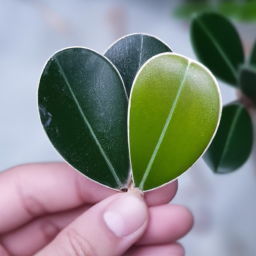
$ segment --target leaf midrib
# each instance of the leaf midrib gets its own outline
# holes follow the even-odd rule
[[[230,68],[231,72],[235,79],[236,82],[238,78],[238,77],[237,73],[234,67],[225,53],[219,44],[215,39],[213,35],[212,34],[203,23],[198,18],[197,20],[198,24],[199,24],[206,34],[210,39],[217,49],[229,68]]]
[[[59,70],[74,100],[83,119],[85,124],[86,124],[100,151],[110,170],[117,184],[120,188],[122,187],[122,183],[118,177],[114,168],[111,162],[108,158],[97,137],[93,130],[93,129],[86,117],[76,97],[68,80],[58,60],[56,56],[53,58],[57,64],[59,68]]]
[[[180,85],[176,96],[173,104],[167,118],[163,129],[160,136],[157,144],[154,150],[147,167],[142,179],[142,180],[139,186],[139,187],[142,191],[144,187],[144,185],[147,179],[153,164],[157,154],[162,142],[165,135],[168,127],[173,115],[175,109],[179,98],[185,81],[187,74],[191,63],[192,62],[188,61],[188,65],[185,71],[185,73]]]
[[[137,74],[139,69],[140,69],[141,65],[142,57],[143,45],[144,41],[144,37],[142,34],[140,37],[140,53],[138,67],[136,74]]]
[[[224,147],[219,161],[216,167],[216,171],[219,167],[219,166],[222,162],[227,153],[231,140],[232,137],[237,123],[239,117],[242,110],[242,109],[241,105],[236,111],[236,113],[230,127],[229,132],[227,138],[225,142],[225,146]]]

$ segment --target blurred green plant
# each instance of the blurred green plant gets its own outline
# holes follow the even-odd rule
[[[174,17],[181,19],[185,19],[189,20],[194,13],[199,13],[205,11],[214,11],[221,14],[238,21],[249,22],[256,22],[256,0],[244,0],[240,1],[234,0],[221,0],[217,1],[201,0],[187,0],[182,3],[176,8],[174,9],[173,13]]]
[[[242,166],[248,158],[252,149],[253,139],[253,131],[252,122],[248,110],[256,108],[256,40],[248,60],[245,60],[244,53],[241,40],[237,31],[231,22],[223,15],[212,12],[204,12],[194,16],[192,20],[190,31],[192,46],[199,60],[211,70],[215,76],[230,85],[236,88],[238,97],[237,101],[224,106],[220,123],[217,133],[210,146],[203,157],[206,162],[213,171],[217,173],[227,173],[235,170]]]

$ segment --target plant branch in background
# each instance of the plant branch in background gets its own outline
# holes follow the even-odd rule
[[[249,57],[248,61],[245,60],[242,43],[238,33],[232,23],[225,17],[214,12],[204,12],[193,16],[190,31],[192,45],[195,53],[199,60],[209,68],[213,73],[217,77],[231,86],[236,88],[238,97],[237,101],[224,106],[220,124],[216,135],[212,143],[203,157],[211,169],[217,173],[228,173],[236,170],[244,164],[248,158],[252,149],[253,139],[253,130],[251,118],[248,112],[249,108],[255,111],[256,101],[256,41]]]

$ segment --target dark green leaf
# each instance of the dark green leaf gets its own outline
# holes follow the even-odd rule
[[[171,52],[172,50],[164,43],[158,39],[152,36],[145,34],[132,34],[122,38],[117,41],[106,51],[104,55],[114,64],[120,73],[123,79],[126,89],[128,95],[130,95],[131,86],[138,71],[145,62],[150,58],[158,54],[165,52]]]
[[[249,64],[252,65],[256,66],[256,40],[255,40],[253,48],[250,55]]]
[[[239,85],[240,89],[243,93],[245,95],[249,98],[256,104],[256,68],[251,66],[243,66],[240,68],[239,79]]]
[[[130,154],[134,181],[136,186],[143,190],[148,190],[153,189],[175,179],[192,166],[197,159],[202,155],[214,134],[220,118],[221,102],[220,96],[216,80],[208,70],[200,64],[196,62],[177,54],[165,53],[156,56],[150,59],[140,70],[135,80],[132,88],[129,109],[129,130]]]
[[[198,15],[193,18],[191,25],[191,39],[194,50],[199,60],[204,64],[219,78],[225,82],[230,84],[237,87],[238,79],[238,66],[244,62],[244,55],[241,41],[237,32],[234,26],[224,17],[218,14],[209,12]]]
[[[223,108],[222,115],[219,127],[217,132],[210,146],[206,152],[203,157],[206,162],[213,171],[217,173],[227,173],[235,170],[242,166],[249,156],[251,151],[253,139],[253,134],[252,123],[249,115],[245,108],[241,104],[233,103],[224,107]]]
[[[118,72],[112,64],[104,57],[95,52],[85,48],[69,48],[58,52],[48,61],[43,71],[40,81],[38,97],[39,110],[42,124],[49,138],[53,145],[66,161],[76,169],[93,180],[113,188],[121,188],[125,186],[127,181],[129,169],[129,161],[127,131],[127,112],[128,102],[123,83],[121,78]]]

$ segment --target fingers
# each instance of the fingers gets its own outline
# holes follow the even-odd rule
[[[20,228],[10,232],[0,237],[0,242],[8,251],[11,255],[16,256],[22,256],[33,255],[53,240],[59,232],[72,222],[85,211],[90,207],[88,206],[85,206],[72,210],[61,213],[56,213],[51,215],[38,218],[25,225]]]
[[[9,256],[9,255],[5,249],[6,248],[2,248],[4,247],[0,244],[0,255],[3,256]]]
[[[175,241],[179,239],[185,235],[189,232],[193,225],[193,217],[189,210],[183,206],[177,205],[163,205],[149,208],[150,220],[149,224],[146,231],[141,238],[136,244],[142,245],[155,244],[161,244],[170,243]]]
[[[137,194],[135,189],[133,192],[129,192],[124,194],[120,194],[112,196],[97,204],[91,208],[79,217],[66,228],[47,246],[37,254],[37,256],[46,255],[95,255],[114,256],[120,255],[125,252],[128,248],[140,238],[146,229],[148,222],[148,208],[141,196]]]
[[[1,204],[0,215],[1,222],[0,229],[0,234],[15,229],[36,217],[50,213],[68,210],[82,205],[85,203],[94,204],[118,192],[107,188],[90,180],[64,163],[48,163],[46,164],[34,164],[19,166],[4,172],[0,174],[0,184],[1,190],[5,192],[0,194],[0,206]],[[159,189],[145,193],[145,199],[148,205],[155,205],[167,203],[173,198],[177,190],[177,180]]]
[[[144,195],[145,200],[148,206],[153,206],[165,204],[169,203],[174,197],[176,194],[178,187],[178,180],[176,180],[162,187],[156,189],[152,191],[145,192]]]
[[[123,256],[154,256],[158,255],[165,256],[184,256],[185,254],[185,252],[183,248],[180,244],[176,243],[174,243],[172,244],[161,245],[155,246],[157,245],[149,246],[135,246],[130,249],[125,253],[124,252]]]
[[[49,216],[39,218],[22,227],[17,230],[8,233],[7,235],[0,237],[0,241],[4,246],[9,251],[11,255],[17,255],[21,256],[32,255],[53,240],[58,233],[72,222],[85,211],[87,210],[89,206],[85,206],[66,212],[53,214]],[[152,245],[172,243],[186,234],[191,229],[193,222],[192,214],[184,207],[177,205],[162,205],[164,206],[149,207],[149,223],[147,228],[143,235],[136,244],[143,245]]]
[[[107,188],[89,180],[66,164],[62,163],[49,163],[47,164],[35,164],[19,166],[4,172],[0,174],[0,183],[1,191],[5,192],[0,194],[0,203],[1,207],[0,212],[0,218],[1,222],[0,229],[0,234],[16,228],[21,225],[38,216],[59,211],[68,210],[79,206],[85,203],[95,203],[107,197],[116,193],[115,191]]]

